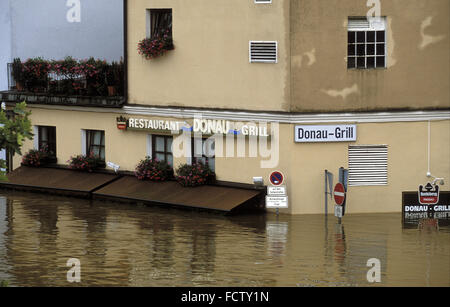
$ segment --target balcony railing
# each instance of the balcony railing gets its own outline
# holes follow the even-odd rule
[[[28,60],[22,63],[19,59],[15,59],[14,63],[8,63],[7,67],[9,91],[0,93],[1,100],[7,102],[27,101],[32,104],[45,104],[120,107],[124,102],[124,66],[122,62],[109,64],[104,61],[94,60],[76,61],[71,58],[67,58],[63,61],[46,61],[39,58]]]

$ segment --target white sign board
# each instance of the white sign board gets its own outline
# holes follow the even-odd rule
[[[279,208],[288,208],[288,197],[286,196],[266,196],[266,208],[272,208],[276,209]]]
[[[335,205],[335,216],[339,218],[342,218],[343,216],[343,206]]]
[[[304,125],[300,126],[295,126],[295,142],[300,143],[332,142],[351,142],[357,140],[357,131],[356,125]]]
[[[284,186],[269,186],[268,189],[268,195],[271,196],[286,196],[286,187]]]

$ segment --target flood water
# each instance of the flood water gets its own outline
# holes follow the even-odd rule
[[[227,217],[216,214],[84,200],[36,194],[0,191],[0,280],[7,280],[10,286],[241,286],[265,286],[269,287],[286,286],[450,286],[450,228],[402,229],[401,214],[380,214],[346,215],[340,225],[332,214],[327,219],[322,215],[290,216],[266,214]],[[79,258],[81,265],[81,282],[73,285],[67,281],[67,261],[71,258]],[[367,261],[372,258],[379,259],[381,266],[381,283],[369,283],[367,279],[368,268]]]

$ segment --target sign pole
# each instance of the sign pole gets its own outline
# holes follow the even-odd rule
[[[325,170],[325,216],[327,216],[328,212],[328,185],[326,184],[328,184],[327,180],[328,182],[328,172],[329,171]]]

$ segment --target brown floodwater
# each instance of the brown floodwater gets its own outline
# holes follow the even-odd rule
[[[313,215],[291,216],[267,214],[235,216],[228,217],[216,214],[86,200],[26,193],[0,191],[0,280],[7,280],[10,286],[233,286],[267,287],[290,286],[450,286],[450,227],[432,227],[403,229],[400,214],[378,214],[346,215],[340,225],[334,216]],[[71,258],[79,259],[81,267],[81,282],[77,284],[67,282],[67,261]],[[368,268],[367,263],[373,257],[380,262],[381,282],[370,283],[367,279]]]

